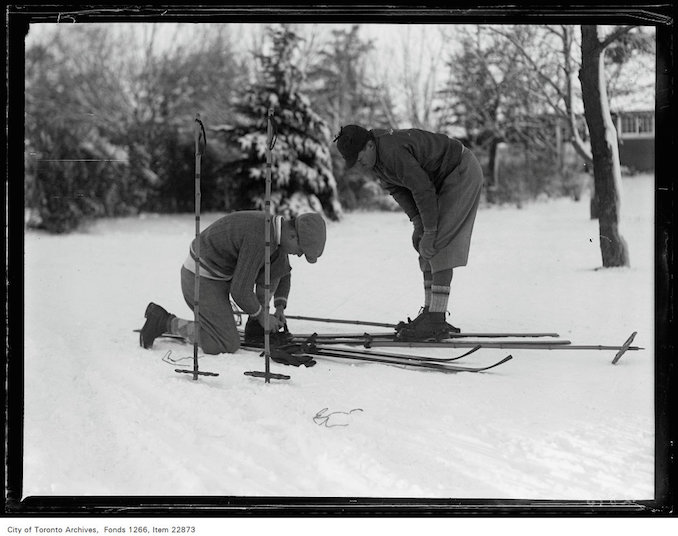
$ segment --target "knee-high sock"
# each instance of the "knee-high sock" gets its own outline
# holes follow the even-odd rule
[[[450,293],[450,286],[453,274],[453,269],[444,270],[432,273],[431,300],[429,308],[429,312],[434,312],[445,313],[448,308]]]
[[[432,291],[431,292],[432,280],[432,275],[430,269],[424,271],[423,274],[424,296],[425,294],[424,305],[425,307],[429,307],[431,303]]]
[[[194,337],[195,329],[195,322],[175,317],[171,320],[170,325],[170,333],[172,334],[181,336],[188,340],[190,343],[194,343],[195,339]]]

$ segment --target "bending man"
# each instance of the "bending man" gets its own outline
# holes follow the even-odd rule
[[[228,214],[208,226],[191,244],[189,254],[181,269],[181,288],[186,303],[193,310],[195,274],[195,241],[200,239],[199,345],[206,354],[233,353],[240,347],[240,336],[236,326],[230,298],[249,316],[245,329],[245,341],[250,344],[263,344],[264,328],[269,305],[264,303],[265,235],[265,213],[261,211],[241,211]],[[326,227],[322,216],[316,213],[306,213],[289,220],[277,215],[271,219],[271,251],[270,280],[275,312],[270,317],[271,337],[286,324],[284,312],[291,283],[291,269],[287,255],[305,255],[307,262],[315,263],[324,250],[326,238]],[[149,349],[157,337],[164,333],[177,334],[194,343],[195,321],[178,318],[151,301],[145,311],[146,322],[140,332],[140,345]]]
[[[424,305],[416,319],[398,325],[399,338],[410,340],[422,340],[432,338],[442,338],[460,330],[446,322],[453,268],[467,265],[471,237],[483,183],[482,170],[475,156],[460,141],[441,134],[415,129],[375,129],[369,131],[359,125],[349,125],[342,128],[336,139],[338,149],[346,161],[347,169],[354,167],[361,172],[374,175],[402,208],[413,224],[412,245],[419,255],[419,264],[423,275]]]

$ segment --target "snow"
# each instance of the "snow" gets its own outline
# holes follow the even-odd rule
[[[468,331],[555,331],[575,344],[621,344],[636,330],[635,344],[646,349],[629,352],[613,366],[614,351],[512,350],[513,360],[489,372],[447,374],[376,364],[320,359],[314,368],[294,368],[271,363],[271,371],[290,375],[292,380],[265,382],[242,373],[265,368],[256,352],[200,357],[200,369],[220,374],[195,381],[161,359],[166,354],[191,362],[192,347],[163,339],[150,350],[140,348],[133,329],[141,327],[146,304],[153,300],[183,318],[193,318],[180,293],[179,270],[194,232],[193,215],[136,217],[101,221],[88,230],[61,237],[28,230],[25,235],[25,396],[24,495],[173,495],[542,499],[575,500],[652,500],[654,487],[653,177],[624,179],[623,233],[630,247],[632,267],[601,270],[597,222],[588,218],[588,200],[548,200],[517,207],[480,208],[468,266],[455,271],[450,321]],[[348,213],[342,223],[329,222],[327,250],[315,266],[295,257],[288,314],[392,322],[416,315],[424,296],[407,218],[399,212]],[[289,321],[291,331],[356,331],[362,327]],[[510,353],[501,349],[483,349],[458,363],[486,365]],[[457,354],[463,350],[414,349],[416,353],[439,356]],[[208,214],[202,217],[203,228],[220,215]]]

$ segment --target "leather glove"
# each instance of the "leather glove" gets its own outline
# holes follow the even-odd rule
[[[422,257],[427,260],[431,258],[435,255],[437,251],[434,246],[434,243],[436,238],[437,230],[435,229],[428,229],[424,231],[419,244],[419,252]]]
[[[414,227],[412,237],[412,244],[415,250],[419,252],[419,244],[423,234],[424,230],[420,214],[411,219]]]
[[[302,365],[306,367],[311,367],[317,363],[309,354],[295,353],[295,348],[292,346],[288,348],[284,347],[272,348],[270,357],[273,361],[280,364],[298,367]]]

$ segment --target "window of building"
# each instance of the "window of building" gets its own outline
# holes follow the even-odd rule
[[[622,115],[621,122],[621,130],[623,134],[632,134],[636,133],[636,117],[632,115]]]
[[[654,133],[654,117],[652,113],[637,113],[633,114],[623,114],[621,117],[621,132],[622,136],[627,135],[650,135]]]
[[[653,118],[651,114],[642,114],[637,117],[638,121],[637,120],[638,126],[638,133],[645,134],[654,133],[653,122]]]

